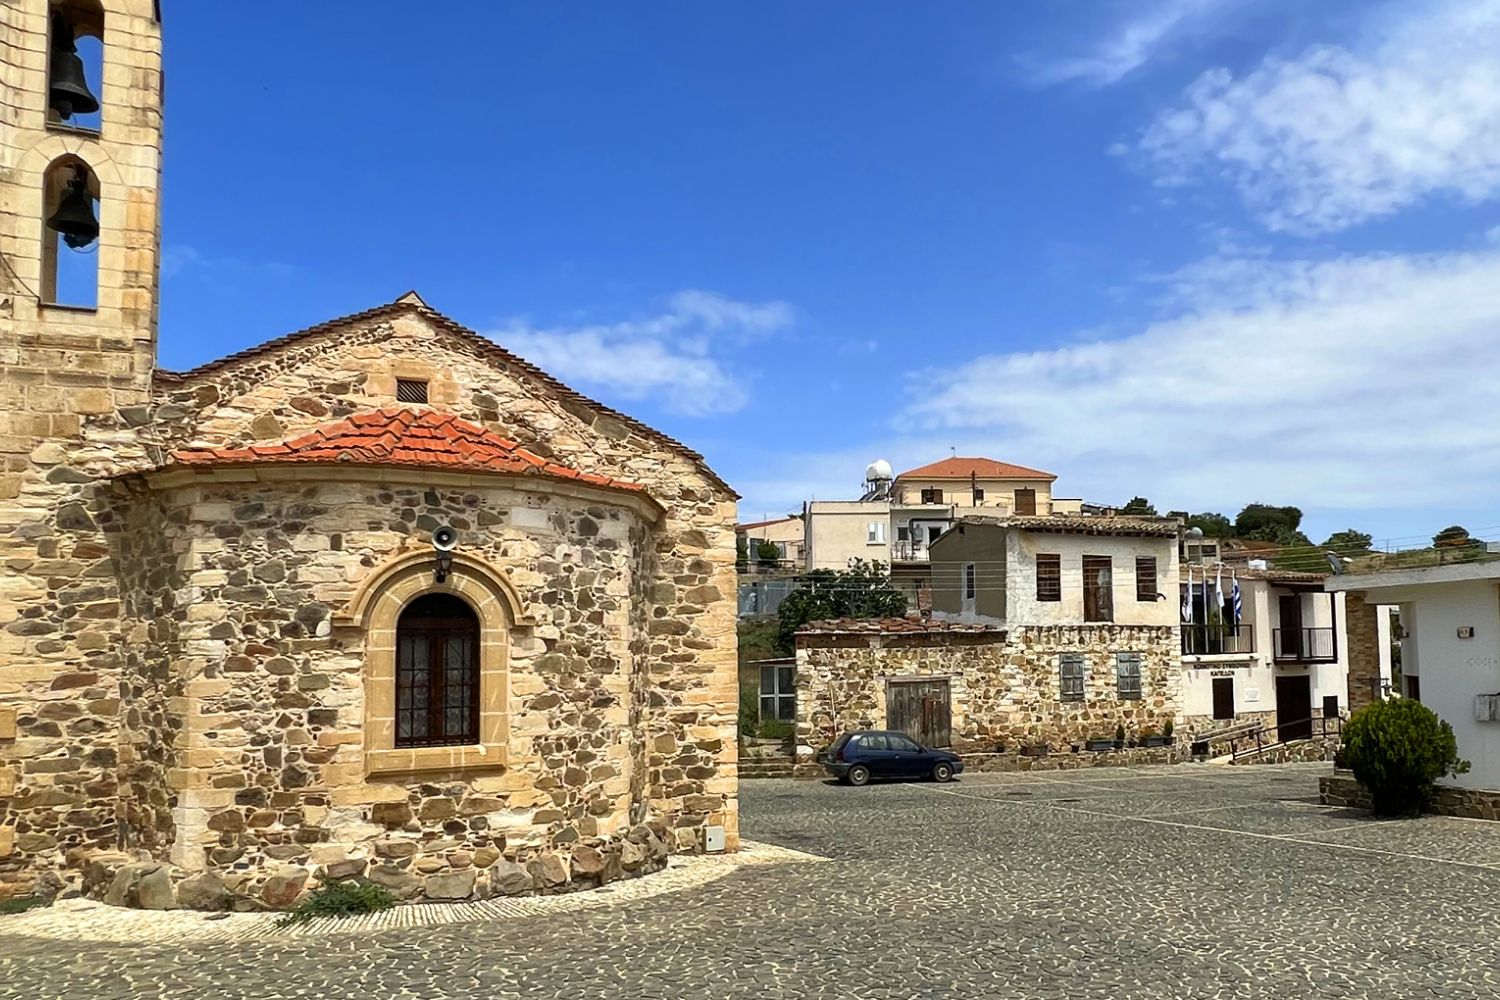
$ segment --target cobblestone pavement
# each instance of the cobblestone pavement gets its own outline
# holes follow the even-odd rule
[[[1500,996],[1500,825],[1442,818],[1382,822],[1316,805],[1316,778],[1327,765],[1229,768],[1207,766],[969,777],[960,782],[843,788],[814,782],[748,781],[741,792],[747,837],[831,858],[830,862],[749,867],[710,883],[622,904],[494,922],[281,940],[133,945],[63,942],[10,934],[0,917],[0,998],[105,997],[389,997],[874,998],[1244,998]]]

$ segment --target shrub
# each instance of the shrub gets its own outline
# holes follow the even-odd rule
[[[1459,759],[1453,728],[1420,702],[1405,697],[1373,703],[1354,714],[1343,731],[1343,757],[1361,785],[1370,792],[1374,814],[1388,816],[1417,814],[1428,804],[1437,778],[1467,773],[1470,762]]]
[[[40,897],[32,896],[30,897],[17,897],[0,901],[0,915],[18,914],[30,909],[47,905],[47,899]]]
[[[791,738],[795,732],[795,724],[787,720],[766,719],[759,723],[759,734],[762,738],[783,740]]]
[[[741,739],[751,739],[757,736],[759,720],[759,700],[758,687],[751,685],[741,685],[740,690],[738,717],[738,734]]]
[[[277,926],[285,927],[325,917],[343,917],[378,912],[396,905],[396,899],[386,888],[370,883],[362,883],[346,880],[325,885],[313,891],[300,903],[277,921]]]

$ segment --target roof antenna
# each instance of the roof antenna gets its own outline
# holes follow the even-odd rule
[[[956,457],[956,446],[950,446],[950,457]]]

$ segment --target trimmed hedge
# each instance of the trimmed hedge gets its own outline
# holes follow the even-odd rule
[[[1471,764],[1459,758],[1453,728],[1425,706],[1408,697],[1375,702],[1355,713],[1343,730],[1343,759],[1361,785],[1370,792],[1374,814],[1386,816],[1417,815],[1428,805],[1438,778],[1466,773]]]

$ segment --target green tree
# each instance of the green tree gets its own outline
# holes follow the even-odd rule
[[[748,541],[744,535],[737,535],[736,542],[736,566],[738,571],[743,572],[747,570],[749,565],[749,554]]]
[[[1342,556],[1350,557],[1370,554],[1373,539],[1371,535],[1351,528],[1332,533],[1322,544],[1323,548],[1329,549]]]
[[[1186,527],[1191,528],[1195,527],[1201,530],[1206,537],[1219,538],[1231,537],[1234,532],[1233,523],[1224,515],[1212,512],[1204,512],[1192,515],[1186,519]]]
[[[1433,537],[1434,548],[1456,548],[1472,544],[1472,540],[1468,530],[1459,525],[1453,525],[1443,529]]]
[[[763,540],[758,544],[756,551],[756,555],[759,562],[768,564],[777,562],[780,558],[780,550],[775,544],[769,541]]]
[[[1252,503],[1245,506],[1235,520],[1234,529],[1236,536],[1243,539],[1270,542],[1284,545],[1299,544],[1295,539],[1301,539],[1300,544],[1310,544],[1299,530],[1302,514],[1299,508],[1288,506],[1279,507],[1260,503]]]
[[[1157,516],[1157,510],[1146,497],[1136,496],[1121,508],[1121,513],[1126,515]]]
[[[799,578],[799,586],[782,601],[778,611],[779,621],[777,648],[782,655],[792,655],[795,650],[794,636],[798,628],[808,622],[844,618],[872,618],[893,617],[906,614],[907,597],[892,584],[885,565],[878,561],[855,560],[847,571],[815,570]]]
[[[1344,758],[1360,783],[1371,793],[1373,811],[1378,815],[1415,815],[1429,803],[1437,778],[1467,773],[1471,764],[1459,758],[1453,728],[1420,702],[1405,697],[1372,703],[1354,714],[1343,731]]]

